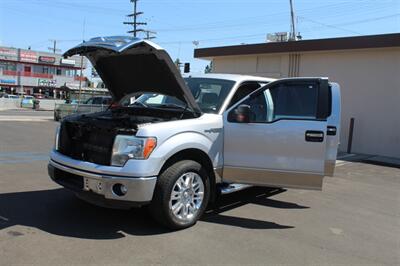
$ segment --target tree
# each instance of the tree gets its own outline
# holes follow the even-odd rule
[[[180,68],[180,67],[182,63],[181,63],[179,58],[177,58],[174,62],[174,63],[178,69],[180,71],[181,71]]]
[[[209,64],[209,65],[206,66],[204,72],[207,73],[212,73],[213,71],[213,62],[212,60]]]

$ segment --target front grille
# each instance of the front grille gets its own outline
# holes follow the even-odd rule
[[[74,159],[90,162],[103,165],[110,165],[111,153],[115,135],[113,131],[104,130],[90,126],[66,121],[61,125],[59,145],[59,152]]]
[[[66,188],[76,191],[80,191],[83,190],[84,185],[84,181],[82,176],[77,175],[60,170],[61,169],[54,168],[54,181],[63,186]]]

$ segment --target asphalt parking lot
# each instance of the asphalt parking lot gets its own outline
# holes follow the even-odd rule
[[[150,218],[145,209],[135,209],[131,211],[110,210],[89,205],[77,199],[70,193],[49,180],[46,169],[49,151],[53,144],[53,137],[56,123],[33,117],[33,122],[11,121],[0,121],[0,265],[28,264],[43,265],[95,265],[172,264],[187,265],[191,264],[268,265],[272,264],[299,265],[400,265],[400,169],[357,162],[341,161],[336,169],[335,177],[325,179],[323,191],[286,190],[263,188],[254,188],[223,197],[217,207],[209,209],[206,215],[193,227],[182,231],[172,232],[163,229]]]

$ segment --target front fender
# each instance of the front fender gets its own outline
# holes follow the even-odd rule
[[[213,152],[214,141],[199,133],[195,132],[183,132],[185,133],[180,133],[173,136],[164,141],[151,155],[150,157],[159,160],[161,163],[157,165],[155,171],[159,174],[162,167],[169,158],[181,151],[188,149],[197,149],[202,151],[210,156],[210,158],[214,165],[218,159],[218,155]]]

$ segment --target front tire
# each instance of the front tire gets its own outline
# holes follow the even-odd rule
[[[152,201],[150,205],[150,212],[155,219],[160,223],[171,229],[182,229],[194,225],[204,212],[208,204],[210,193],[210,184],[207,172],[202,165],[197,162],[189,160],[183,160],[175,163],[164,170],[158,178]]]

